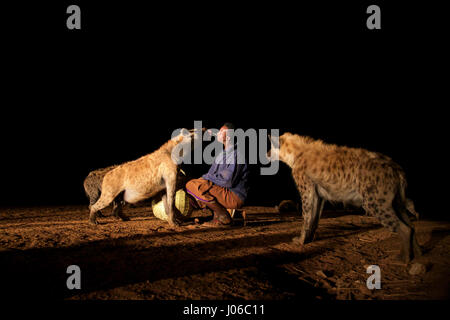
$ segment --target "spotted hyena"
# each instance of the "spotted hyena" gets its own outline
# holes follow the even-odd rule
[[[118,167],[118,165],[115,165],[95,170],[90,172],[85,179],[83,184],[86,195],[89,200],[89,208],[97,202],[100,197],[102,188],[102,184],[104,176],[110,171]],[[124,221],[128,221],[130,219],[124,215],[122,211],[123,201],[118,195],[113,201],[113,214],[116,218],[120,218]],[[97,213],[97,217],[103,217],[99,209]]]
[[[420,255],[421,251],[416,239],[414,227],[409,218],[409,214],[416,215],[412,201],[405,197],[406,181],[404,170],[390,158],[382,154],[361,149],[332,145],[307,137],[289,133],[284,133],[278,140],[271,138],[272,146],[268,156],[273,160],[278,159],[289,165],[301,196],[304,222],[300,237],[296,238],[302,245],[312,241],[323,209],[324,201],[341,202],[364,208],[367,214],[377,218],[383,226],[394,232],[400,233],[401,241],[401,259],[407,262]]]
[[[201,139],[201,134],[200,130],[195,130],[187,131],[184,128],[178,136],[168,141],[157,150],[136,160],[119,165],[106,173],[103,178],[101,189],[101,194],[97,202],[90,207],[90,215],[89,219],[91,223],[97,224],[96,217],[97,212],[108,206],[112,202],[120,195],[123,196],[123,200],[128,203],[135,203],[152,197],[165,190],[166,192],[162,197],[166,212],[168,212],[168,221],[170,225],[179,225],[175,218],[174,209],[175,194],[180,167],[174,160],[172,152],[176,146],[180,146],[184,144],[189,144],[188,149],[192,150],[195,144],[194,140]]]

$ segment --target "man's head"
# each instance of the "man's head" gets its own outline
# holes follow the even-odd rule
[[[228,122],[221,127],[219,133],[218,131],[217,137],[218,141],[226,145],[232,142],[233,137],[229,130],[234,130],[235,128],[233,124]]]

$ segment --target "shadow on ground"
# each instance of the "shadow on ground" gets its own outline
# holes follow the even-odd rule
[[[172,245],[161,245],[161,241],[154,245],[158,238],[175,234],[192,235],[201,233],[203,237],[207,237],[208,233],[223,232],[222,229],[201,229],[176,232],[156,232],[150,235],[137,235],[115,239],[95,241],[71,247],[59,248],[47,248],[23,250],[10,250],[0,252],[0,262],[2,289],[3,294],[6,298],[53,299],[67,298],[75,294],[86,293],[98,290],[105,290],[131,284],[149,281],[222,271],[241,268],[256,267],[257,273],[271,281],[273,286],[283,288],[297,298],[314,299],[318,294],[325,296],[320,290],[288,273],[278,266],[287,263],[298,262],[306,258],[306,253],[295,251],[267,250],[259,254],[246,249],[259,247],[265,248],[282,243],[290,243],[296,232],[287,232],[272,234],[249,235],[243,238],[189,243],[180,242]],[[75,292],[67,289],[66,281],[69,276],[66,272],[68,265],[78,265],[82,273],[82,289]],[[333,248],[321,246],[307,252],[308,259]],[[241,254],[227,255],[230,251],[237,248]],[[368,228],[360,228],[359,231],[350,229],[350,233],[363,232]]]

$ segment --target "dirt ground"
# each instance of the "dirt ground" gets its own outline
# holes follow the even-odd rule
[[[422,220],[415,222],[419,244],[424,248],[424,255],[415,261],[426,267],[419,275],[409,275],[412,264],[405,265],[396,260],[399,250],[398,236],[384,229],[374,219],[357,212],[342,211],[327,211],[323,213],[314,242],[303,247],[291,240],[299,234],[303,218],[297,213],[279,213],[272,207],[246,207],[247,223],[239,219],[236,226],[229,228],[207,228],[188,222],[178,228],[170,228],[168,224],[154,217],[149,206],[126,208],[125,213],[131,217],[131,221],[121,222],[111,217],[101,218],[98,226],[88,225],[88,211],[86,206],[11,208],[0,210],[0,265],[2,280],[2,294],[8,297],[72,299],[263,299],[357,299],[404,300],[449,299],[450,251],[450,223]],[[67,290],[67,267],[71,265],[78,265],[81,270],[81,290]],[[367,290],[366,281],[370,275],[366,271],[368,265],[378,265],[381,270],[381,290]]]

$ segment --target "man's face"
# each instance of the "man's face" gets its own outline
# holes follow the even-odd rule
[[[226,144],[225,143],[227,139],[227,132],[228,128],[226,126],[222,126],[220,129],[219,134],[218,132],[217,137],[218,141],[224,144]]]

